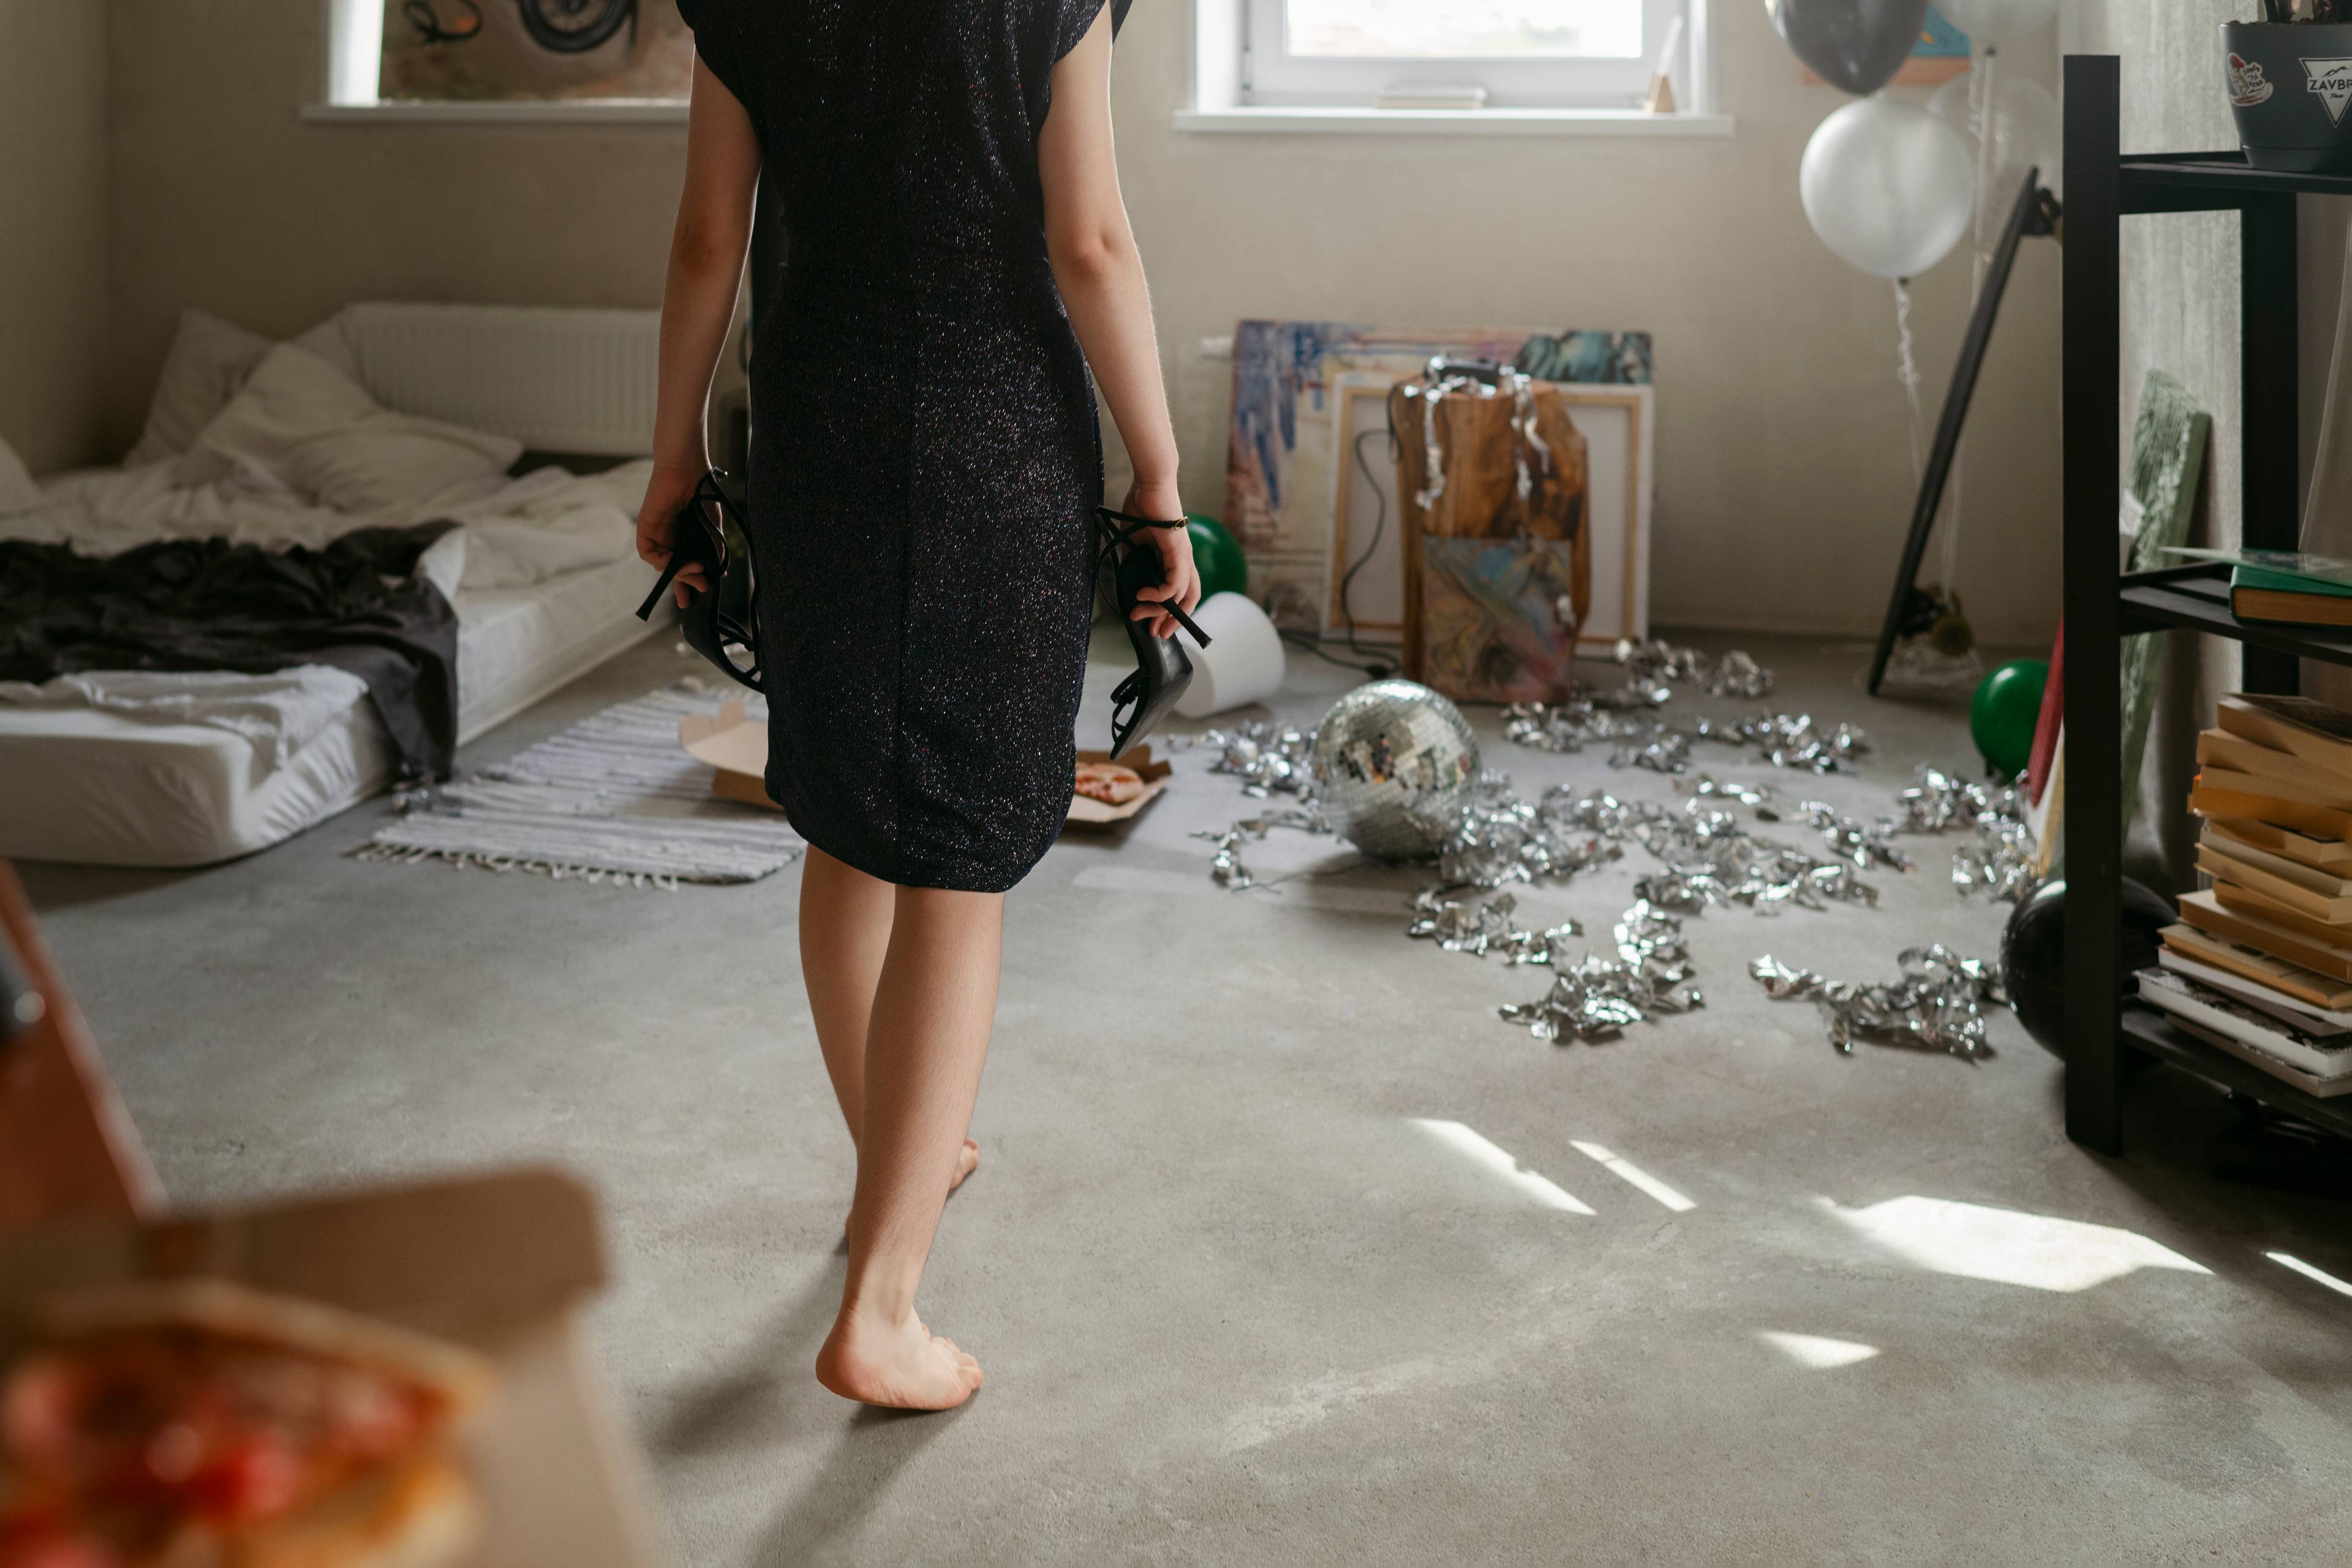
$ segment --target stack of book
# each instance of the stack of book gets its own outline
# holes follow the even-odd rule
[[[2202,824],[2197,863],[2210,885],[2181,899],[2181,922],[2163,931],[2158,967],[2138,975],[2140,995],[2184,1029],[2316,1096],[2352,1092],[2352,715],[2306,699],[2251,694],[2223,697],[2215,727],[2199,737],[2200,771],[2189,804]]]

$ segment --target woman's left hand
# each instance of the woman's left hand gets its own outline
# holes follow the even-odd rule
[[[1172,616],[1151,605],[1171,601],[1189,615],[1198,605],[1202,593],[1188,526],[1144,530],[1141,534],[1160,552],[1161,582],[1137,590],[1138,602],[1130,618],[1145,621],[1151,635],[1163,638],[1174,636],[1180,627]],[[1129,516],[1157,519],[1181,519],[1186,516],[1173,486],[1149,486],[1139,483],[1129,490],[1123,509]]]

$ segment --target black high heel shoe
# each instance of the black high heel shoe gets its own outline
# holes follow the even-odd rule
[[[1108,573],[1110,602],[1125,626],[1139,667],[1114,688],[1111,757],[1115,760],[1150,732],[1167,716],[1188,685],[1193,670],[1189,658],[1173,637],[1158,637],[1131,615],[1139,603],[1153,605],[1173,617],[1203,648],[1212,641],[1175,601],[1139,600],[1139,590],[1160,584],[1164,579],[1157,551],[1138,548],[1137,541],[1145,530],[1184,528],[1185,520],[1164,521],[1139,518],[1105,507],[1097,508],[1097,571]]]
[[[727,524],[733,519],[740,532],[742,522],[720,482],[721,475],[711,469],[673,519],[670,558],[636,616],[648,621],[678,574],[688,565],[702,565],[707,587],[695,591],[679,616],[682,639],[722,672],[752,690],[764,690],[760,668],[756,601],[749,580],[749,560],[730,551]],[[753,661],[749,668],[736,663],[730,645],[749,650]],[[721,606],[738,601],[747,607],[742,620]],[[730,584],[730,572],[738,572],[739,581]]]

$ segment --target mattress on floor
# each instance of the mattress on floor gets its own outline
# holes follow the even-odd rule
[[[363,697],[276,767],[246,738],[211,724],[155,724],[94,708],[0,708],[0,857],[142,867],[192,867],[226,859],[277,843],[381,790],[392,775],[392,752],[381,723]],[[625,558],[524,587],[459,594],[459,741],[469,741],[648,635],[656,628],[634,617],[646,577],[640,563]]]

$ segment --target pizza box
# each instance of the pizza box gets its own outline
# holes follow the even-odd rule
[[[697,761],[715,769],[711,793],[718,797],[780,811],[765,791],[764,777],[768,758],[767,724],[746,718],[744,702],[740,697],[728,700],[715,714],[689,716],[679,722],[679,738],[684,749]]]
[[[470,1563],[483,1568],[647,1568],[665,1561],[651,1525],[639,1459],[610,1416],[579,1310],[605,1277],[593,1198],[577,1180],[551,1169],[526,1170],[153,1219],[81,1218],[0,1238],[0,1364],[11,1360],[31,1306],[52,1292],[143,1279],[214,1278],[333,1305],[466,1345],[491,1357],[501,1373],[497,1395],[469,1434],[466,1456],[483,1504],[485,1538]]]
[[[715,714],[691,716],[679,721],[680,742],[691,757],[714,770],[712,793],[716,796],[772,809],[781,809],[767,795],[764,783],[769,744],[765,722],[747,719],[743,700],[730,698]],[[1149,746],[1139,746],[1120,761],[1143,777],[1147,788],[1137,799],[1117,805],[1073,794],[1066,821],[1075,826],[1103,826],[1133,817],[1162,792],[1172,771],[1171,763],[1152,761]],[[1081,750],[1076,754],[1079,763],[1110,761],[1108,752]]]
[[[1074,793],[1066,818],[1066,826],[1092,827],[1105,826],[1131,818],[1146,807],[1165,790],[1173,767],[1166,761],[1153,761],[1149,745],[1139,745],[1119,759],[1119,764],[1133,769],[1144,782],[1144,791],[1131,801],[1115,805]],[[1076,753],[1078,763],[1110,762],[1108,752],[1081,750]]]

